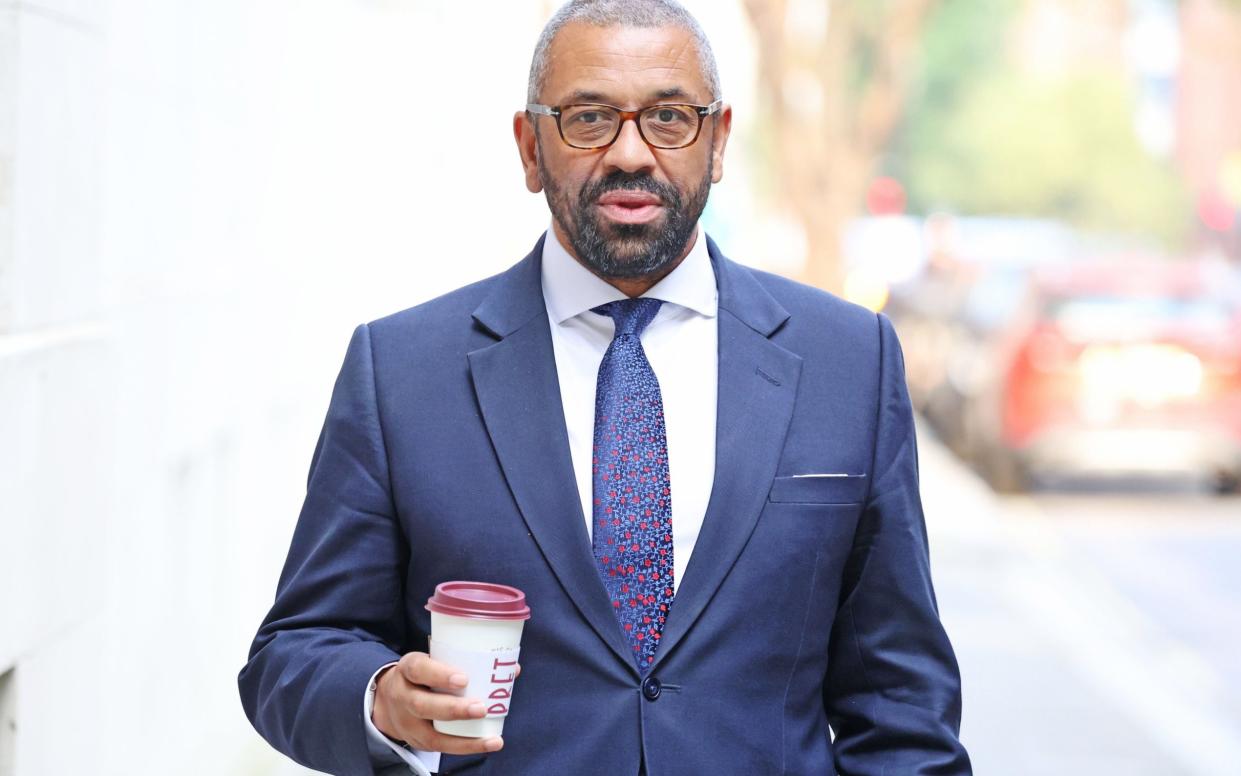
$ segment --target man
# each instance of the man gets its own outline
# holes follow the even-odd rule
[[[536,49],[526,109],[513,118],[527,188],[545,192],[554,222],[529,255],[505,273],[356,329],[311,466],[307,495],[273,607],[259,631],[239,680],[247,716],[272,745],[310,767],[335,773],[415,772],[525,774],[964,774],[970,765],[959,740],[959,674],[936,611],[918,489],[914,432],[897,339],[888,320],[818,291],[732,263],[696,226],[711,184],[720,180],[733,112],[721,98],[711,48],[694,20],[671,0],[575,0],[551,19]],[[424,604],[438,582],[457,579],[503,583],[523,589],[532,609],[503,741],[439,735],[429,720],[482,717],[478,700],[454,697],[465,677],[425,655],[430,623]]]

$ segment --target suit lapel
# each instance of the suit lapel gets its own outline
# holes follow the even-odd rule
[[[542,239],[531,254],[499,279],[496,288],[475,312],[473,317],[501,340],[468,353],[471,374],[482,415],[510,489],[531,534],[571,600],[603,641],[636,673],[634,661],[624,642],[593,558],[574,477],[549,326],[541,288]]]
[[[765,502],[778,463],[792,413],[801,371],[801,358],[768,339],[787,320],[788,314],[748,271],[722,256],[713,241],[707,240],[719,285],[719,362],[715,477],[704,521],[662,635],[652,671],[694,624],[725,578],[751,536]]]

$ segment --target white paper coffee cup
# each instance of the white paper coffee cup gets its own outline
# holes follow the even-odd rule
[[[440,583],[425,607],[431,612],[432,628],[429,653],[432,659],[459,668],[469,679],[467,686],[454,695],[479,699],[487,709],[486,717],[479,719],[432,722],[435,729],[446,734],[469,737],[489,737],[501,735],[513,694],[521,633],[530,611],[520,590],[504,585],[463,581]]]

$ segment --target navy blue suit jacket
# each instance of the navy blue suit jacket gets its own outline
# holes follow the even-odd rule
[[[714,487],[699,538],[677,593],[652,671],[662,690],[646,693],[597,573],[575,484],[540,278],[542,241],[529,256],[504,273],[355,329],[312,461],[307,493],[272,607],[258,632],[238,681],[245,712],[264,739],[299,763],[336,774],[371,774],[360,698],[371,674],[409,650],[426,650],[430,621],[424,605],[437,583],[454,578],[498,582],[523,588],[534,613],[523,635],[521,665],[501,752],[484,757],[445,757],[441,773],[637,775],[641,762],[650,776],[709,774],[969,774],[968,756],[959,742],[960,692],[958,666],[936,610],[918,482],[915,437],[899,345],[889,320],[823,292],[733,263],[708,241],[719,290],[718,430]],[[794,477],[814,473],[847,473],[847,477]]]

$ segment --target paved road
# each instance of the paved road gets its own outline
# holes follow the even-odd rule
[[[962,665],[965,711],[962,734],[980,774],[1086,774],[1227,776],[1241,771],[1241,498],[1219,499],[1183,488],[1134,492],[1046,491],[1022,497],[998,498],[924,433],[921,451],[923,488],[940,609]]]

